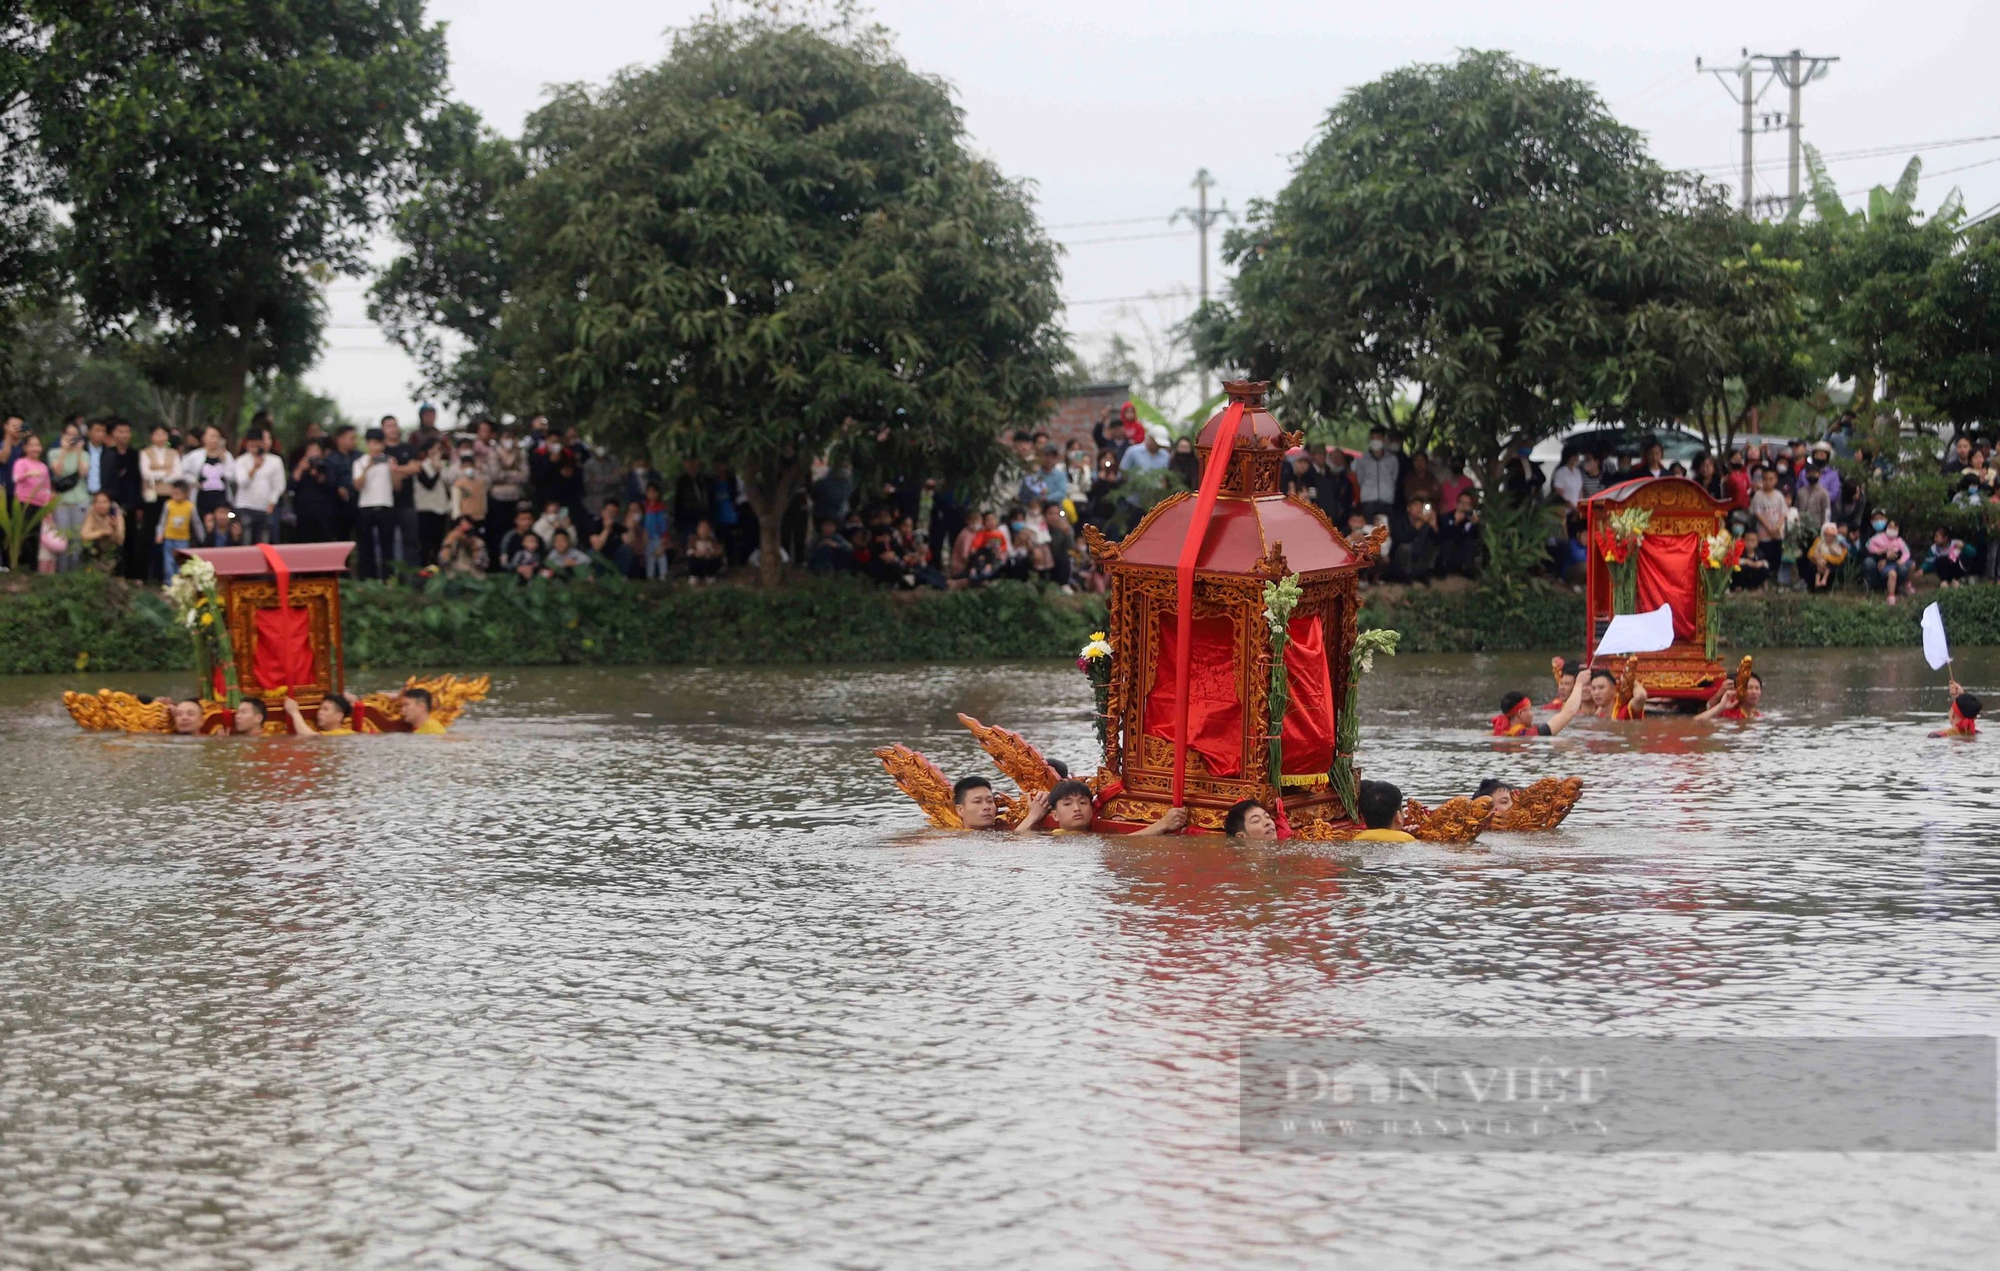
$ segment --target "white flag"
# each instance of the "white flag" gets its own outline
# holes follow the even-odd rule
[[[1673,615],[1670,603],[1648,613],[1626,614],[1613,617],[1594,651],[1593,656],[1656,652],[1668,649],[1674,642]]]
[[[1933,602],[1926,607],[1922,614],[1921,622],[1924,650],[1929,664],[1933,670],[1940,669],[1947,665],[1951,659],[1941,612],[1937,603]]]

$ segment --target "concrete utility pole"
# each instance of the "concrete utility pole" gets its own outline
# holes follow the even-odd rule
[[[1754,210],[1754,137],[1756,130],[1753,118],[1753,109],[1763,92],[1768,90],[1771,80],[1767,76],[1763,89],[1755,88],[1755,66],[1745,47],[1742,51],[1743,59],[1735,68],[1703,68],[1702,59],[1697,58],[1696,72],[1714,74],[1734,99],[1740,103],[1742,112],[1741,183],[1739,192],[1741,209],[1747,217]],[[1730,84],[1732,77],[1739,82],[1735,85]]]
[[[1785,55],[1756,55],[1769,64],[1776,75],[1789,89],[1790,99],[1786,126],[1789,133],[1789,152],[1788,209],[1797,205],[1801,194],[1802,143],[1800,110],[1802,89],[1806,84],[1824,76],[1832,63],[1841,59],[1830,56],[1807,56],[1795,49]]]
[[[1697,57],[1696,72],[1714,74],[1742,109],[1742,167],[1740,205],[1746,215],[1753,213],[1758,203],[1775,204],[1776,199],[1758,200],[1754,194],[1753,138],[1756,132],[1773,130],[1772,116],[1765,116],[1765,127],[1759,129],[1752,109],[1774,81],[1784,83],[1789,90],[1789,113],[1776,116],[1776,127],[1783,127],[1789,134],[1789,167],[1788,196],[1779,212],[1783,215],[1798,204],[1801,194],[1802,143],[1800,114],[1801,90],[1806,84],[1824,76],[1838,57],[1805,55],[1796,49],[1785,55],[1749,54],[1746,46],[1742,51],[1742,61],[1734,68],[1707,68]],[[1761,61],[1765,78],[1761,88],[1755,82]]]
[[[1206,168],[1200,168],[1190,186],[1198,192],[1198,206],[1194,209],[1184,208],[1176,211],[1170,219],[1170,225],[1186,219],[1197,228],[1199,243],[1199,290],[1201,303],[1206,306],[1209,296],[1209,265],[1208,232],[1211,226],[1224,217],[1234,220],[1234,214],[1226,207],[1226,201],[1212,211],[1208,207],[1208,191],[1216,183]]]

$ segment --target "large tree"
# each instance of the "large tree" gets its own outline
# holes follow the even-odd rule
[[[1890,391],[1900,393],[1906,380],[1920,381],[1928,375],[1930,358],[1919,339],[1916,305],[1936,281],[1950,285],[1950,261],[1959,244],[1962,204],[1955,191],[1927,218],[1914,203],[1922,168],[1921,158],[1911,158],[1896,186],[1872,188],[1865,208],[1848,209],[1815,151],[1807,149],[1813,219],[1801,221],[1797,209],[1791,218],[1821,338],[1822,363],[1827,373],[1855,380],[1854,409],[1867,413],[1881,394],[1878,373],[1888,371]]]
[[[25,93],[55,196],[68,206],[67,260],[78,298],[101,331],[157,328],[162,382],[214,394],[234,422],[252,376],[299,371],[316,358],[323,318],[319,286],[334,274],[360,272],[366,237],[411,149],[417,124],[439,107],[445,69],[442,27],[425,23],[421,0],[24,0],[36,50]]]
[[[761,524],[761,577],[778,581],[780,517],[817,457],[837,448],[863,469],[956,476],[990,475],[1001,461],[1000,431],[1043,417],[1061,362],[1056,250],[1036,223],[1026,189],[968,151],[948,86],[905,66],[879,28],[816,29],[778,19],[704,20],[678,32],[664,63],[622,74],[600,91],[568,86],[530,120],[523,147],[531,172],[504,200],[516,255],[497,337],[508,355],[496,378],[502,400],[567,416],[615,448],[732,464],[744,479]]]
[[[1911,308],[1914,354],[1902,368],[1898,379],[1909,391],[1957,425],[2000,421],[2000,237],[1991,221],[1970,230],[1960,250],[1942,255],[1930,265],[1922,290]]]
[[[1205,359],[1279,381],[1288,398],[1322,415],[1401,423],[1421,443],[1444,443],[1489,458],[1512,436],[1530,440],[1567,426],[1583,410],[1618,408],[1636,385],[1658,377],[1656,328],[1699,300],[1704,246],[1686,219],[1713,206],[1715,195],[1653,163],[1638,133],[1614,121],[1590,86],[1496,53],[1474,51],[1447,65],[1411,65],[1347,93],[1331,111],[1285,189],[1225,238],[1224,255],[1238,269],[1226,304],[1211,307],[1196,320]]]
[[[405,248],[372,287],[369,311],[388,336],[419,361],[426,387],[464,411],[496,411],[500,406],[494,383],[496,370],[506,358],[501,346],[500,315],[509,295],[518,245],[503,201],[528,173],[515,144],[485,128],[471,109],[455,104],[425,127],[418,182],[393,215],[392,229]]]

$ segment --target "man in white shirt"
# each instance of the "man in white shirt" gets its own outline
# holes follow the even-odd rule
[[[353,485],[356,492],[356,535],[358,546],[357,573],[364,578],[385,577],[388,562],[394,558],[397,511],[395,504],[394,459],[388,455],[384,430],[376,428],[366,432],[366,451],[353,465]]]
[[[1130,445],[1125,451],[1120,462],[1120,473],[1128,477],[1138,472],[1165,469],[1172,458],[1168,448],[1169,435],[1165,427],[1155,424],[1147,429],[1145,439],[1141,442]]]
[[[251,544],[275,542],[275,507],[287,487],[283,462],[269,452],[269,434],[261,429],[253,429],[245,435],[243,451],[235,460],[237,489],[236,504],[237,517],[244,523],[244,542]]]

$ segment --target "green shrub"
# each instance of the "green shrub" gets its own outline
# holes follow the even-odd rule
[[[15,572],[0,578],[0,674],[64,673],[78,670],[131,671],[186,668],[190,660],[189,636],[176,625],[169,604],[155,590],[132,587],[96,571],[45,575]]]
[[[955,593],[893,593],[859,580],[802,580],[777,593],[729,585],[643,584],[614,579],[572,583],[437,579],[414,585],[359,581],[342,585],[347,664],[473,671],[510,666],[568,664],[692,664],[1003,660],[1070,657],[1106,619],[1103,599],[1018,582]],[[0,578],[0,674],[177,670],[187,667],[188,643],[159,594],[90,572],[50,576],[17,573]],[[1939,598],[1955,645],[2000,644],[2000,586],[1939,591],[1895,608],[1853,592],[1817,597],[1777,592],[1731,595],[1726,601],[1723,644],[1740,652],[1785,647],[1915,646],[1922,603]],[[1507,598],[1482,589],[1378,588],[1365,592],[1360,624],[1401,630],[1405,652],[1576,651],[1584,629],[1582,597],[1538,582]]]

